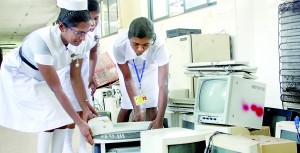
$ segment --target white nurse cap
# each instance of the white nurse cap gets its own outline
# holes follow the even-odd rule
[[[66,9],[72,11],[87,10],[87,0],[57,0],[57,5],[58,7]]]

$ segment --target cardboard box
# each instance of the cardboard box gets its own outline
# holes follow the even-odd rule
[[[252,135],[248,136],[244,136],[252,140],[259,142],[260,148],[259,147],[260,153],[297,153],[297,145],[295,141],[288,140],[284,139],[267,136],[261,135]]]
[[[262,128],[258,130],[248,130],[250,131],[250,135],[258,135],[271,136],[270,129],[270,127],[268,126],[262,126]]]

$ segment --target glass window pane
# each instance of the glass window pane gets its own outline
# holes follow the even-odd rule
[[[103,0],[102,2],[101,0],[101,26],[102,30],[101,28],[102,36],[110,35],[109,34],[109,29],[108,14],[109,14],[108,9],[108,2],[107,0]]]
[[[118,21],[117,1],[115,0],[109,0],[109,18],[110,30],[110,34],[117,32],[117,26],[118,28],[117,22],[118,24],[117,19]]]
[[[169,0],[169,15],[170,17],[173,16],[184,13],[183,0]]]
[[[185,0],[185,8],[186,10],[192,8],[205,4],[209,1],[207,0]]]
[[[153,15],[153,19],[156,19],[168,16],[168,0],[152,0],[152,7],[153,5],[152,11]]]

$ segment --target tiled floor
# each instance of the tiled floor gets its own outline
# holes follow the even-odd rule
[[[24,133],[17,131],[5,128],[1,126],[0,127],[0,153],[37,153],[37,134],[33,133]],[[75,128],[74,134],[73,137],[73,143],[74,153],[77,153],[79,141],[79,132],[78,128]],[[91,146],[88,144],[89,153],[92,153],[92,146]]]

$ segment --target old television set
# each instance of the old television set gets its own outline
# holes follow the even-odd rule
[[[298,116],[300,117],[300,114],[297,112],[293,110],[288,110],[276,108],[266,107],[264,109],[263,122],[263,126],[269,126],[270,128],[270,130],[271,136],[275,137],[276,123],[282,121],[294,121],[295,117]]]
[[[281,121],[276,123],[276,128],[275,137],[280,138],[291,140],[296,142],[297,144],[297,152],[300,152],[300,142],[297,137],[298,134],[294,121]]]
[[[263,117],[264,105],[265,100],[266,84],[250,79],[245,79],[241,77],[232,75],[227,75],[225,76],[213,76],[199,77],[198,81],[197,92],[195,99],[194,112],[194,121],[202,123],[218,124],[227,125],[233,125],[257,129],[261,129]]]
[[[259,142],[255,141],[245,137],[239,135],[219,134],[214,133],[212,136],[206,138],[206,143],[208,144],[207,148],[209,153],[260,153],[259,148]]]
[[[167,128],[159,129],[144,131],[141,132],[141,153],[197,153],[204,152],[206,146],[205,139],[206,135],[210,135],[214,132],[210,130],[203,130],[199,131],[188,129],[177,127],[173,127],[175,128]]]
[[[296,143],[293,141],[268,136],[260,135],[255,135],[245,136],[235,135],[221,134],[215,135],[215,132],[207,141],[208,147],[207,152],[212,153],[296,153]]]

